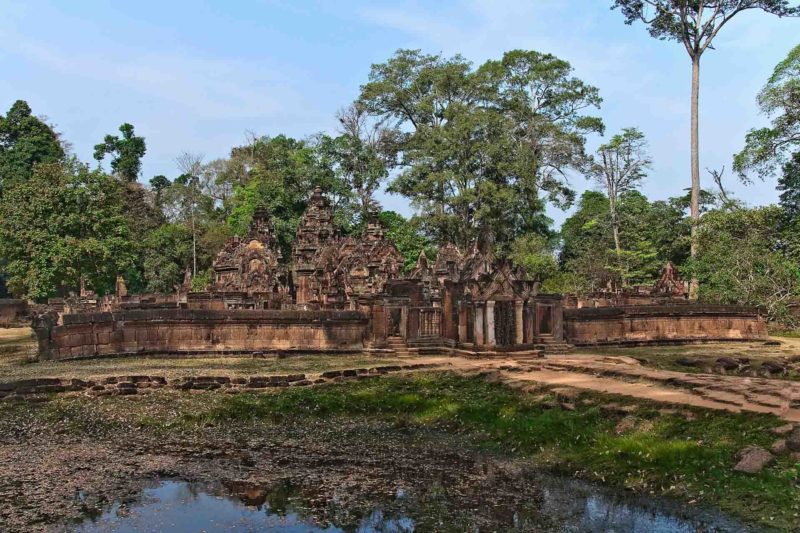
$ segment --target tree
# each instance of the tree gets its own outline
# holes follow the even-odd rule
[[[106,155],[112,155],[111,168],[123,181],[135,182],[138,178],[141,167],[141,160],[146,151],[145,138],[134,135],[134,127],[128,123],[123,123],[118,130],[122,133],[122,138],[112,135],[106,135],[102,143],[95,145],[94,158],[99,161],[103,160]]]
[[[781,322],[791,321],[787,303],[800,295],[800,266],[785,255],[777,248],[781,238],[780,223],[783,213],[776,205],[752,209],[738,209],[730,211],[714,210],[704,216],[698,232],[699,251],[691,265],[692,272],[700,279],[700,300],[718,303],[765,306],[769,319]]]
[[[655,38],[662,40],[674,40],[683,44],[690,58],[692,66],[690,111],[691,110],[691,202],[690,206],[694,236],[700,216],[699,111],[700,60],[706,49],[713,48],[712,43],[723,27],[734,17],[741,12],[758,9],[780,16],[790,16],[800,12],[800,8],[790,8],[788,0],[615,0],[612,9],[620,9],[627,25],[639,20],[648,25],[648,32]],[[697,251],[697,244],[693,236],[691,252],[693,257]],[[693,279],[691,293],[696,294],[696,284]]]
[[[558,274],[558,264],[552,243],[545,237],[535,234],[529,234],[517,238],[512,245],[509,257],[514,264],[524,268],[529,278],[541,282],[545,282]]]
[[[167,293],[173,292],[182,281],[186,267],[193,259],[192,237],[190,230],[186,225],[177,223],[168,223],[151,232],[147,237],[143,247],[143,263],[145,286],[146,292]]]
[[[800,263],[800,151],[798,151],[784,164],[782,175],[778,182],[777,188],[780,193],[779,204],[783,213],[781,224],[782,235],[781,240],[783,250],[795,261]]]
[[[613,249],[613,240],[610,228],[610,218],[608,214],[608,198],[599,191],[585,191],[580,198],[574,214],[567,218],[562,225],[560,233],[562,241],[558,260],[563,271],[575,273],[583,282],[582,286],[573,288],[576,292],[587,293],[602,289],[614,281],[613,274],[608,267],[611,261],[609,251]]]
[[[616,251],[618,255],[622,252],[619,235],[619,219],[617,206],[620,195],[636,188],[644,177],[651,164],[644,135],[637,128],[625,128],[608,142],[600,146],[597,151],[597,159],[593,159],[589,166],[589,175],[604,189],[609,200],[609,212]]]
[[[419,230],[419,220],[408,220],[400,214],[393,211],[381,211],[378,216],[379,220],[385,231],[386,238],[394,243],[404,258],[404,270],[409,271],[414,267],[421,252],[424,250],[429,257],[434,257],[435,253],[435,249],[430,242]]]
[[[316,146],[322,157],[329,157],[330,164],[342,182],[355,193],[359,223],[364,225],[370,214],[379,210],[379,206],[374,196],[394,165],[396,157],[398,142],[401,135],[398,129],[387,125],[387,118],[374,118],[368,114],[364,105],[357,102],[342,110],[337,115],[339,126],[339,135],[334,138],[323,135],[318,137]]]
[[[29,179],[10,188],[0,201],[0,255],[6,259],[3,269],[9,286],[15,295],[35,299],[40,299],[78,289],[81,279],[85,279],[89,287],[101,293],[112,291],[117,274],[124,272],[134,264],[135,254],[124,210],[122,184],[99,170],[91,171],[83,164],[72,160],[62,163],[44,163],[36,165]]]
[[[5,116],[0,115],[0,195],[7,188],[30,177],[36,164],[41,163],[52,163],[60,161],[65,157],[65,152],[58,135],[53,128],[40,119],[32,115],[31,109],[25,100],[17,100],[11,107]]]
[[[792,50],[785,59],[777,65],[767,83],[759,94],[757,100],[762,113],[773,118],[771,127],[752,129],[748,132],[743,150],[734,157],[734,168],[744,181],[748,181],[749,172],[754,172],[763,179],[773,174],[777,167],[787,162],[793,152],[800,148],[800,45]]]
[[[284,256],[288,258],[291,254],[291,244],[294,240],[297,227],[307,205],[307,200],[314,188],[319,185],[326,193],[335,207],[350,197],[350,190],[336,175],[325,159],[320,157],[313,143],[280,135],[272,138],[266,136],[252,139],[251,143],[232,149],[226,177],[234,185],[228,222],[233,232],[240,235],[245,234],[257,207],[266,207],[272,216],[280,246]]]
[[[369,113],[391,121],[405,133],[398,138],[401,170],[388,189],[406,196],[418,211],[426,232],[436,243],[453,242],[465,247],[485,228],[505,228],[497,237],[497,243],[506,250],[517,236],[532,232],[545,234],[549,229],[541,191],[556,205],[568,205],[574,195],[562,178],[568,169],[579,167],[585,160],[584,145],[586,133],[603,131],[600,119],[583,115],[584,108],[599,106],[600,100],[596,89],[571,76],[571,65],[550,55],[524,51],[507,52],[500,61],[490,61],[476,69],[461,56],[426,55],[417,50],[399,50],[385,63],[372,65],[368,83],[362,86],[359,101]]]
[[[685,216],[685,206],[682,198],[651,202],[637,190],[631,190],[620,194],[618,205],[620,251],[616,249],[611,222],[609,200],[607,196],[597,191],[588,191],[583,194],[578,204],[578,209],[562,224],[561,235],[562,241],[559,260],[563,273],[569,274],[567,287],[570,292],[591,292],[608,287],[652,284],[667,261],[682,265],[689,253],[691,223]]]

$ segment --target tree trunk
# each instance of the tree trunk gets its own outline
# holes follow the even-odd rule
[[[194,209],[192,212],[192,235],[193,245],[192,249],[193,259],[193,276],[197,276],[197,266],[196,243],[196,237],[195,222]]]
[[[611,180],[608,181],[609,197],[609,208],[613,235],[617,257],[619,257],[621,253],[621,249],[619,235],[619,221],[617,215],[617,200],[615,191],[616,189],[611,187]]]
[[[699,99],[700,55],[692,56],[691,106],[691,197],[690,212],[692,221],[691,234],[691,256],[695,257],[697,253],[697,232],[699,221],[700,172],[699,167]],[[696,299],[698,290],[698,280],[694,277],[690,283],[689,295],[691,299]]]

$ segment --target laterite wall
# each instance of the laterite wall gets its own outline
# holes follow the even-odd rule
[[[365,314],[354,311],[202,310],[171,309],[148,309],[115,312],[63,315],[61,325],[48,324],[44,321],[37,322],[35,329],[39,342],[39,356],[41,360],[77,358],[125,354],[181,355],[200,354],[234,354],[276,351],[328,352],[362,350],[369,333],[369,320]]]
[[[0,327],[9,327],[17,325],[23,322],[25,316],[28,312],[28,306],[26,300],[16,299],[0,299]]]
[[[641,344],[665,342],[698,341],[756,340],[767,339],[766,323],[756,308],[740,306],[702,305],[662,305],[569,309],[564,309],[564,330],[566,342],[575,345],[611,344]]]

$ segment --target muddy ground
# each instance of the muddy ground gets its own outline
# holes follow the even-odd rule
[[[250,424],[209,427],[197,432],[168,434],[130,427],[109,432],[100,429],[101,437],[91,438],[56,420],[50,427],[30,425],[11,426],[13,418],[20,422],[27,418],[22,415],[4,418],[0,433],[0,518],[6,531],[61,530],[88,516],[98,515],[114,501],[136,500],[144,484],[153,479],[175,478],[193,482],[221,482],[249,503],[263,503],[273,487],[290,485],[305,496],[308,517],[315,517],[321,524],[334,523],[340,527],[356,526],[377,502],[390,506],[399,487],[425,500],[427,510],[420,524],[429,523],[431,530],[459,530],[459,511],[469,510],[469,527],[490,530],[514,526],[519,509],[529,507],[529,516],[544,528],[548,518],[536,515],[537,487],[530,477],[520,474],[519,467],[479,454],[468,439],[436,431],[379,422],[332,420],[301,424]],[[458,509],[448,506],[458,501]]]

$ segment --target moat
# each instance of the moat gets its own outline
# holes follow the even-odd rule
[[[324,503],[325,510],[320,511],[320,501],[311,501],[289,483],[280,483],[272,487],[234,486],[211,483],[192,483],[175,480],[153,480],[138,497],[124,503],[116,502],[101,514],[84,520],[76,529],[82,532],[204,531],[209,532],[346,532],[479,531],[491,530],[530,531],[606,532],[611,531],[688,533],[698,531],[756,531],[720,513],[677,504],[665,499],[639,497],[573,479],[538,474],[534,478],[537,487],[517,502],[502,501],[489,503],[482,509],[459,507],[457,502],[450,501],[442,487],[433,487],[425,494],[414,494],[398,486],[394,493],[345,508],[336,498]]]

